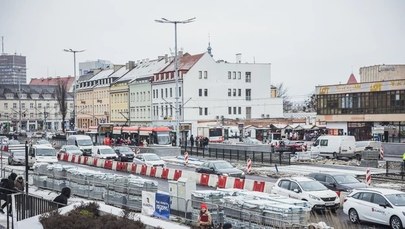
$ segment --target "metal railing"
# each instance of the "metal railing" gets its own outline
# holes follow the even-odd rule
[[[250,158],[253,163],[270,164],[291,165],[291,158],[293,154],[288,152],[268,152],[249,150],[240,150],[221,148],[215,148],[210,146],[208,147],[184,147],[180,148],[183,155],[186,150],[190,156],[193,155],[197,157],[208,158],[212,158],[225,160],[232,161],[232,160],[237,161],[241,161],[246,162]]]
[[[58,209],[58,207],[62,207],[65,205],[58,203],[54,202],[50,200],[44,199],[43,197],[35,196],[30,194],[22,193],[17,193],[12,195],[13,210],[13,214],[15,213],[16,220],[19,221],[38,215]]]

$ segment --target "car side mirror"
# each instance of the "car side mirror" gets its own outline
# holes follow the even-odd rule
[[[300,193],[300,191],[301,190],[297,189],[292,190],[296,193]]]
[[[387,208],[387,204],[379,204],[379,206],[386,208]]]
[[[115,153],[119,154],[120,153],[118,149],[117,150],[116,148]]]
[[[328,184],[331,186],[336,187],[336,184],[332,182]]]

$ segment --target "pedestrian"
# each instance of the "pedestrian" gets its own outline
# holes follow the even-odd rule
[[[15,180],[14,184],[16,189],[19,191],[23,192],[24,190],[24,180],[22,176],[20,176]]]
[[[200,212],[198,219],[200,227],[200,229],[207,229],[211,228],[212,220],[211,221],[211,216],[209,212],[206,204],[202,202]]]
[[[192,134],[191,133],[190,139],[191,149],[194,145],[194,138]]]
[[[1,193],[2,191],[1,199],[5,201],[6,202],[2,204],[0,208],[0,213],[3,213],[4,215],[4,211],[3,208],[7,206],[8,203],[12,204],[11,203],[11,198],[10,194],[14,193],[17,191],[14,184],[17,174],[15,173],[11,173],[8,177],[7,179],[2,179],[1,182]],[[11,204],[9,208],[8,206],[8,213],[11,213]]]
[[[64,187],[63,189],[62,187],[61,193],[60,195],[56,197],[53,201],[57,203],[58,203],[58,208],[63,207],[67,205],[67,201],[69,197],[70,198],[71,193],[71,189],[68,187]]]
[[[221,228],[226,229],[232,229],[232,224],[230,223],[224,223],[223,227]]]

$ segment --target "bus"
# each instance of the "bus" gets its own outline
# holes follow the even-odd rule
[[[170,135],[171,129],[165,126],[153,127],[148,127],[128,126],[124,126],[119,128],[115,127],[114,131],[115,134],[119,134],[125,139],[129,138],[135,140],[135,144],[138,145],[142,144],[145,139],[149,145],[160,146],[171,146],[171,139]]]
[[[225,140],[237,140],[239,141],[240,136],[240,132],[238,127],[234,126],[225,126],[223,127],[209,127],[208,130],[208,136],[209,142],[213,142],[220,143],[224,141]]]

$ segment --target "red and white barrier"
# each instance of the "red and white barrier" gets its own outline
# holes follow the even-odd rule
[[[188,166],[189,160],[189,156],[187,150],[184,154],[185,165]]]
[[[247,162],[247,166],[246,170],[248,174],[250,174],[252,167],[252,162],[250,158],[248,158]]]
[[[369,187],[371,184],[371,172],[369,168],[367,168],[366,173],[366,183]]]
[[[380,152],[380,159],[383,160],[384,158],[384,151],[382,146],[381,145]]]

